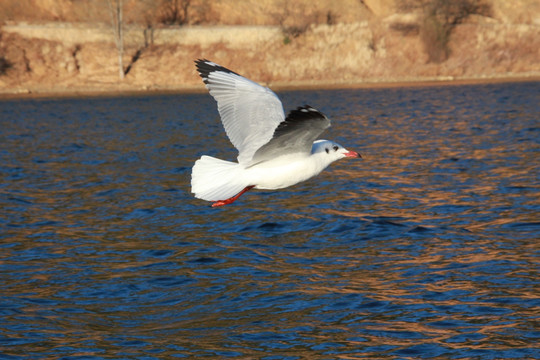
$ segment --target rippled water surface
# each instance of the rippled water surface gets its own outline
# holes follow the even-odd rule
[[[540,205],[540,83],[412,88],[289,92],[281,94],[286,110],[308,103],[333,119],[333,126],[324,136],[363,154],[362,160],[341,160],[311,181],[277,192],[251,191],[231,205],[216,209],[191,196],[189,183],[192,162],[203,153],[232,160],[237,155],[225,136],[213,101],[208,94],[105,98],[12,100],[0,102],[0,356],[7,359],[196,358],[333,359],[337,358],[464,359],[540,358],[539,301]]]

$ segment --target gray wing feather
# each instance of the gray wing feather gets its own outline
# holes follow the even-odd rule
[[[307,105],[304,107],[300,107],[290,112],[287,117],[275,130],[272,139],[257,150],[254,155],[252,160],[252,164],[258,163],[284,155],[296,153],[301,153],[310,154],[313,143],[324,130],[330,127],[330,121],[324,114]]]
[[[217,102],[219,111],[224,128],[231,142],[239,151],[238,159],[239,163],[250,164],[255,153],[259,148],[270,141],[275,129],[285,118],[282,104],[277,95],[269,89],[241,76],[234,72],[208,60],[196,60],[197,69],[207,88]]]

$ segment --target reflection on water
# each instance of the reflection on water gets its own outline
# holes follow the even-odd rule
[[[211,98],[206,95],[185,95],[99,99],[1,101],[0,160],[0,250],[0,353],[6,358],[159,358],[200,356],[242,358],[534,358],[538,356],[538,239],[540,235],[540,125],[540,83],[512,84],[391,89],[290,92],[281,94],[287,109],[308,102],[329,115],[335,123],[325,136],[363,154],[363,161],[339,161],[314,180],[277,192],[251,192],[232,205],[216,210],[189,194],[190,166],[199,155],[208,154],[233,159],[236,155],[225,137]]]

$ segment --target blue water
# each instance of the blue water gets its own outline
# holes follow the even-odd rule
[[[540,83],[529,83],[382,89],[281,92],[286,110],[307,103],[325,112],[334,124],[324,136],[362,154],[363,159],[341,160],[311,181],[277,192],[250,191],[229,207],[215,208],[191,196],[189,183],[192,163],[203,153],[232,160],[237,155],[225,136],[212,98],[204,94],[101,98],[0,100],[0,354],[2,359],[96,359],[107,358],[154,359],[174,358],[349,359],[475,359],[540,358],[539,240],[540,236]]]

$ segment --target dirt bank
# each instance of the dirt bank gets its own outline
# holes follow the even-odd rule
[[[79,93],[146,91],[172,91],[201,89],[202,85],[194,69],[193,59],[208,58],[262,83],[275,87],[308,87],[313,86],[340,87],[370,84],[430,81],[464,81],[494,79],[540,79],[540,25],[505,23],[488,18],[477,17],[455,27],[449,42],[450,56],[446,61],[439,63],[428,62],[428,57],[420,37],[413,27],[405,26],[411,18],[397,14],[386,18],[361,22],[312,25],[297,37],[287,36],[279,26],[193,26],[149,29],[134,25],[127,27],[124,62],[127,76],[121,81],[118,75],[117,52],[110,29],[105,26],[63,23],[41,24],[10,24],[1,30],[0,55],[4,60],[3,73],[0,77],[0,94]]]

